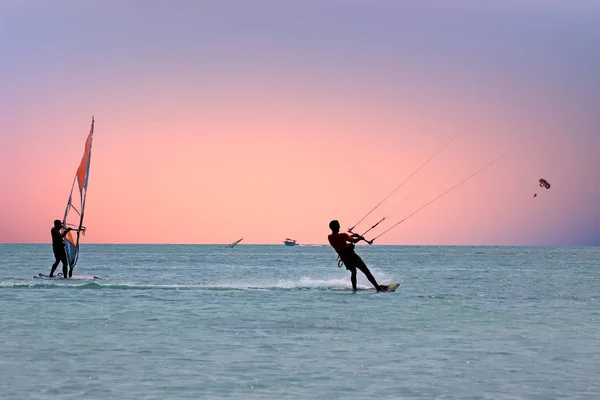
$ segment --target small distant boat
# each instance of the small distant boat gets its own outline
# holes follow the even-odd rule
[[[295,239],[286,238],[283,243],[287,246],[297,246],[298,244]]]
[[[232,248],[242,241],[244,239],[242,238],[226,246],[226,248]]]

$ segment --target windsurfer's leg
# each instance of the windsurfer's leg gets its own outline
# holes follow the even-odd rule
[[[65,280],[68,276],[68,269],[66,257],[65,257],[61,260],[62,264],[63,278],[65,278]]]
[[[57,258],[51,268],[50,275],[48,276],[52,277],[57,267],[60,262],[61,261]]]

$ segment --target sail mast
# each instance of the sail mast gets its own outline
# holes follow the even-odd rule
[[[79,241],[82,230],[84,230],[83,223],[88,181],[91,156],[91,151],[94,126],[94,119],[92,116],[92,121],[90,131],[86,141],[83,155],[73,181],[71,190],[65,211],[63,222],[63,226],[76,229],[76,235],[74,240],[72,233],[68,232],[65,238],[65,248],[71,273],[78,260],[79,248]],[[79,190],[79,201],[75,200],[76,204],[73,204],[73,194],[76,182]],[[71,219],[69,216],[72,212],[76,214]]]

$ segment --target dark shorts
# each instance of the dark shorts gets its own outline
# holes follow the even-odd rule
[[[363,268],[360,268],[364,263],[360,257],[353,251],[346,253],[342,255],[340,255],[340,257],[344,264],[347,270],[353,271],[352,270],[357,268],[361,269]]]
[[[66,263],[67,261],[67,256],[64,247],[53,247],[53,249],[54,255],[56,260],[62,261]]]

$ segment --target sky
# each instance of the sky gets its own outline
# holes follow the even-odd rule
[[[600,3],[591,0],[453,1],[412,0],[96,1],[5,1],[0,6],[0,243],[49,243],[52,221],[63,216],[73,179],[80,161],[92,116],[96,118],[82,243],[160,243],[205,244],[228,243],[243,237],[246,244],[280,243],[288,236],[303,244],[327,244],[328,222],[337,218],[345,230],[355,224],[394,190],[398,189],[354,229],[360,234],[385,216],[386,220],[366,235],[371,239],[402,220],[374,242],[380,245],[600,245],[600,192],[597,174],[600,167]],[[439,198],[444,193],[498,157],[502,158]],[[422,168],[418,168],[457,133],[457,137]],[[538,187],[540,177],[553,184],[549,190]]]

